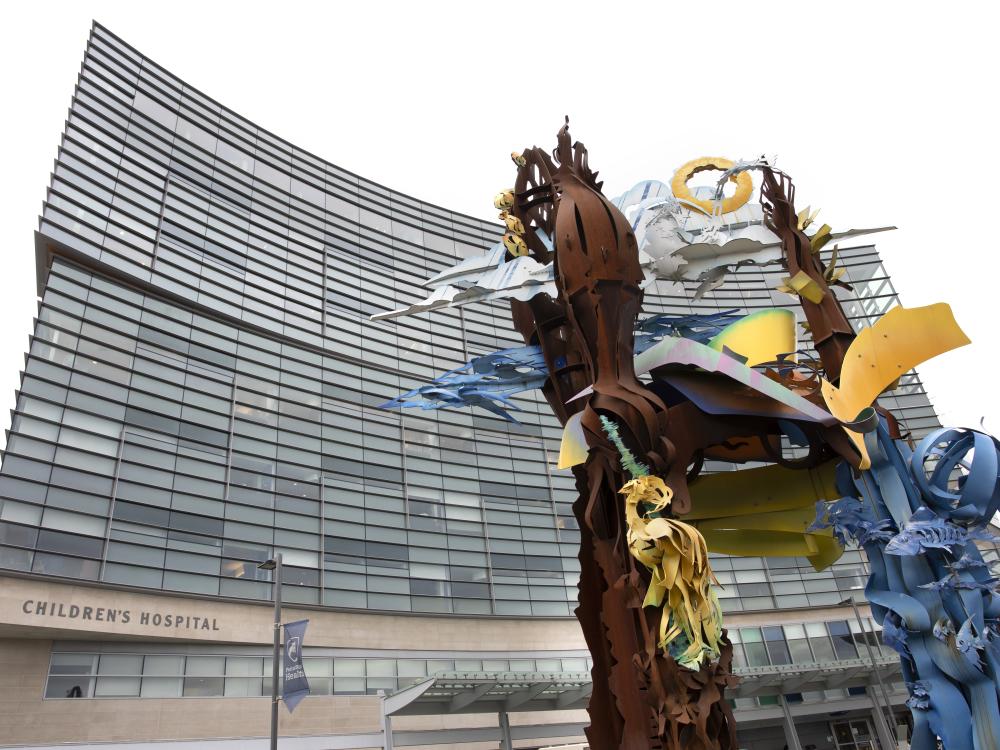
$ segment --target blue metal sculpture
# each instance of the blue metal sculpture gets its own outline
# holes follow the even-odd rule
[[[421,386],[382,404],[380,408],[416,407],[425,410],[479,406],[515,424],[520,424],[507,410],[521,410],[517,405],[510,401],[510,397],[521,392],[541,388],[549,375],[539,346],[526,346],[503,350],[475,358],[466,364],[442,374],[427,385]]]
[[[428,384],[409,391],[379,406],[385,409],[409,407],[430,410],[479,406],[515,424],[521,424],[507,410],[521,410],[510,398],[518,393],[541,388],[549,375],[541,346],[525,346],[503,350],[471,359],[468,363],[440,375]],[[707,343],[727,326],[744,316],[734,314],[735,309],[718,313],[681,315],[660,314],[638,321],[635,336],[635,352],[639,354],[667,336],[691,338],[701,343]]]
[[[938,736],[948,750],[995,750],[1000,747],[1000,598],[995,590],[998,581],[982,558],[975,542],[997,540],[985,528],[1000,506],[1000,443],[988,435],[968,429],[942,429],[931,433],[912,452],[905,442],[891,439],[884,423],[864,438],[872,460],[871,471],[853,472],[845,464],[839,468],[838,487],[845,497],[818,507],[818,526],[829,526],[840,540],[853,540],[865,549],[872,570],[865,592],[874,616],[883,623],[883,640],[900,654],[914,725],[912,750],[934,750]]]

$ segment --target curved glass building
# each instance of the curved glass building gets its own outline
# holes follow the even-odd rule
[[[271,575],[257,564],[283,553],[285,603],[311,622],[304,653],[314,695],[282,723],[283,748],[331,748],[510,743],[529,748],[581,740],[589,680],[586,650],[574,618],[579,535],[570,507],[575,495],[571,474],[555,468],[561,431],[539,394],[518,398],[520,426],[481,411],[384,411],[377,405],[475,356],[518,344],[504,303],[376,322],[369,315],[407,306],[426,296],[420,280],[495,243],[498,226],[402,195],[304,152],[216,103],[95,24],[86,52],[35,240],[40,306],[0,474],[0,661],[9,667],[0,688],[1,741],[17,747],[183,739],[198,748],[261,746],[267,732]],[[805,560],[719,557],[713,561],[745,684],[734,694],[745,749],[781,748],[791,725],[816,750],[869,747],[880,673],[890,704],[902,704],[894,658],[843,601],[861,590],[867,574],[861,552],[849,551],[832,569],[816,574]],[[691,291],[659,281],[646,292],[646,312],[704,312],[788,304],[775,290],[781,271],[745,270],[692,306]],[[860,328],[898,300],[873,246],[841,251],[854,292],[846,307]],[[909,374],[886,403],[916,437],[938,424],[916,374]]]

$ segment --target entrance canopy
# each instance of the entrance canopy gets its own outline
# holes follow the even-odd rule
[[[870,660],[859,658],[817,663],[801,664],[771,665],[756,667],[741,667],[732,671],[740,677],[740,683],[733,691],[727,691],[727,695],[735,698],[765,695],[777,695],[863,686],[869,686],[879,678],[888,684],[902,679],[898,656],[880,654],[875,657],[878,678]]]
[[[439,673],[423,681],[385,697],[385,716],[469,713],[503,713],[515,711],[541,711],[585,708],[592,689],[590,673],[463,672],[459,673]]]

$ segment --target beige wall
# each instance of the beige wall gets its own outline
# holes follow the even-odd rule
[[[181,643],[271,644],[272,608],[266,603],[244,603],[128,591],[32,579],[0,576],[0,744],[42,744],[67,742],[246,737],[263,737],[269,732],[268,698],[215,698],[42,700],[52,640],[168,640]],[[284,620],[309,618],[309,646],[386,650],[505,652],[586,649],[576,620],[472,618],[347,613],[286,607]],[[367,733],[379,731],[379,698],[371,696],[314,696],[303,702],[293,715],[280,709],[282,736]],[[849,606],[726,616],[728,627],[853,618]],[[396,717],[394,729],[411,730],[496,726],[496,715]],[[585,722],[584,711],[513,714],[511,724]],[[164,625],[166,615],[183,618],[181,627]],[[107,620],[108,609],[117,612],[113,623]],[[35,612],[44,601],[45,615]],[[200,625],[208,617],[208,629]]]
[[[39,744],[69,742],[246,737],[265,737],[269,730],[268,698],[217,698],[42,700],[53,639],[91,640],[164,639],[180,643],[271,644],[273,611],[269,604],[242,603],[126,591],[49,581],[0,576],[0,744]],[[347,613],[285,607],[284,620],[309,618],[309,646],[367,649],[463,651],[561,650],[586,648],[575,620],[515,620]],[[282,736],[368,733],[379,732],[379,698],[372,696],[313,696],[304,701],[293,714],[279,710]],[[496,715],[396,717],[393,727],[398,730],[424,730],[496,726]],[[585,721],[585,711],[512,715],[512,724]],[[183,617],[182,627],[165,627],[163,616]],[[115,610],[115,622],[107,621],[107,610]],[[45,602],[45,614],[35,614],[39,604]],[[208,618],[208,629],[201,628],[202,619]],[[90,608],[88,620],[83,618],[85,606]],[[160,625],[154,625],[154,614],[160,615]]]
[[[266,736],[269,730],[268,698],[42,700],[51,644],[49,640],[2,639],[0,645],[0,744],[37,744],[71,742]],[[379,727],[378,698],[365,696],[320,696],[303,701],[293,715],[281,708],[280,726],[282,735],[331,734],[377,732]]]
[[[242,603],[126,591],[97,587],[0,576],[0,635],[22,635],[93,640],[124,638],[158,639],[165,638],[194,642],[219,642],[249,644],[271,644],[273,610],[268,603]],[[393,615],[336,612],[285,606],[283,620],[309,619],[308,640],[311,646],[373,649],[483,651],[573,650],[586,648],[578,623],[570,619],[537,619],[466,618],[451,616]],[[185,617],[183,627],[165,626],[162,617]],[[62,605],[62,616],[51,616],[51,604]],[[117,611],[115,622],[106,621],[108,609]],[[46,603],[46,614],[33,613],[41,602]],[[78,608],[76,618],[67,617],[72,607]],[[83,619],[84,607],[90,607],[90,619]],[[157,613],[162,619],[158,627],[152,620]],[[102,608],[101,621],[96,620],[98,608]],[[206,617],[209,621],[208,629],[201,627]],[[128,622],[124,621],[123,612],[128,612]]]
[[[98,742],[245,737],[264,737],[269,731],[268,698],[217,698],[42,700],[52,641],[24,639],[0,639],[0,744],[53,744],[67,742]],[[281,736],[372,733],[379,732],[379,698],[372,696],[313,696],[302,702],[292,715],[283,708],[279,709]],[[397,717],[393,721],[394,730],[429,730],[497,726],[497,717],[492,714],[466,714],[462,715]],[[512,714],[511,725],[581,722],[586,721],[585,711],[555,711],[551,712]]]

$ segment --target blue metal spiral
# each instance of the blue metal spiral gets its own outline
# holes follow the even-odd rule
[[[865,592],[874,617],[883,623],[884,641],[900,654],[902,670],[911,696],[907,702],[914,719],[913,750],[934,750],[938,735],[946,750],[1000,750],[1000,597],[996,590],[998,583],[977,548],[976,541],[996,541],[985,528],[1000,506],[1000,444],[992,437],[970,429],[942,429],[931,433],[912,452],[906,443],[890,439],[884,423],[864,438],[873,463],[869,471],[858,472],[843,463],[838,469],[838,489],[844,497],[818,508],[817,526],[830,526],[841,541],[854,541],[864,548],[872,568]]]

